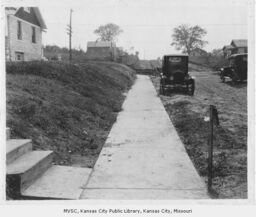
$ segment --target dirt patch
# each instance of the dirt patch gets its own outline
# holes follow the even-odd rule
[[[200,175],[207,181],[207,149],[209,122],[205,122],[205,117],[209,117],[209,105],[212,104],[216,106],[219,112],[220,126],[214,128],[214,161],[213,188],[216,193],[218,198],[247,198],[247,108],[246,85],[238,87],[227,84],[221,83],[217,74],[208,70],[209,71],[192,72],[191,74],[196,77],[196,91],[193,97],[180,93],[174,93],[164,96],[160,96],[161,99],[186,148],[187,152]],[[152,81],[158,92],[159,90],[159,78],[151,76]]]

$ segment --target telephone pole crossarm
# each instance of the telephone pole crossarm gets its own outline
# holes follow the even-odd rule
[[[72,27],[72,14],[73,10],[71,8],[70,11],[70,22],[71,23],[67,24],[67,33],[69,36],[69,60],[71,63],[72,59],[72,32],[73,34]]]

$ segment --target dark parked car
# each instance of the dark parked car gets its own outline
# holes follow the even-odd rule
[[[186,90],[186,91],[189,95],[193,95],[194,94],[195,86],[195,82],[193,78],[189,75],[188,70],[188,55],[165,55],[163,58],[162,68],[162,72],[160,76],[160,94],[165,94],[166,90],[171,91],[178,88],[182,88]]]
[[[233,83],[235,83],[239,81],[242,81],[247,80],[247,54],[234,54],[229,57],[229,66],[225,67],[220,69],[220,77],[223,83],[224,82],[226,81],[226,78],[231,78]]]

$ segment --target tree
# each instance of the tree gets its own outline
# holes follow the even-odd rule
[[[203,48],[208,42],[201,39],[207,34],[207,31],[199,26],[198,25],[192,26],[186,25],[184,24],[174,28],[172,36],[173,41],[171,44],[173,47],[174,45],[177,50],[182,50],[183,53],[187,53],[188,55],[196,48]]]
[[[117,40],[117,36],[124,31],[117,25],[112,23],[108,23],[110,24],[102,25],[95,30],[94,33],[100,36],[99,40],[104,41],[109,41],[113,42]]]
[[[211,53],[212,56],[223,56],[223,51],[220,47],[220,49],[213,49]]]

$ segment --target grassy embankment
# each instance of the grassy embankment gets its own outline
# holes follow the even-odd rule
[[[55,164],[66,165],[74,165],[86,167],[92,167],[111,128],[116,119],[117,114],[121,109],[124,98],[123,93],[129,89],[135,79],[135,75],[134,71],[124,65],[107,62],[89,62],[77,65],[59,62],[25,62],[7,64],[7,74],[6,78],[7,96],[7,126],[11,128],[13,138],[31,138],[33,141],[33,149],[52,150],[56,153],[54,160]]]

